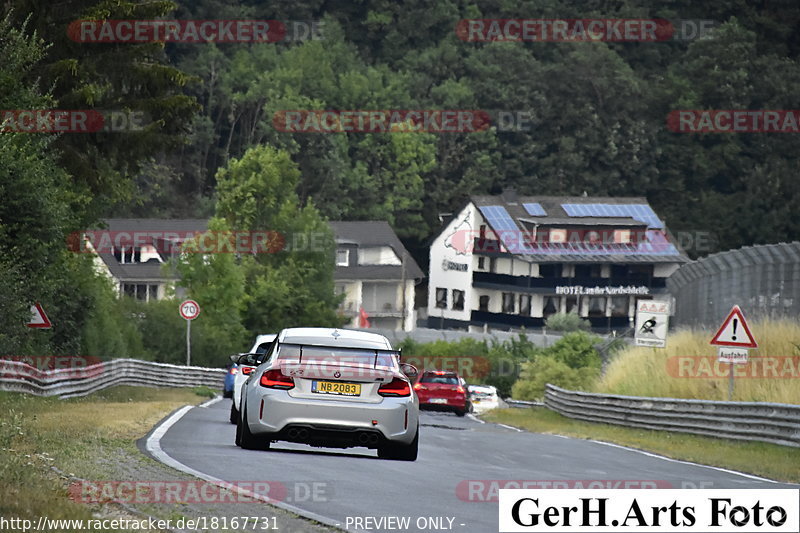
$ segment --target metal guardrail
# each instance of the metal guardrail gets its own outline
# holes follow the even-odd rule
[[[117,385],[126,385],[160,387],[185,387],[208,386],[214,388],[222,388],[226,371],[222,369],[195,367],[189,367],[130,359],[115,359],[110,361],[84,367],[48,370],[40,370],[24,363],[13,361],[0,360],[0,390],[26,393],[38,396],[57,396],[61,398],[80,397]]]
[[[507,405],[512,408],[521,408],[538,407],[542,407],[546,405],[542,402],[528,401],[508,399],[504,399]]]
[[[626,396],[569,391],[547,383],[544,403],[546,407],[568,418],[633,427],[752,441],[759,441],[795,447],[800,447],[800,405],[754,402],[732,402]]]

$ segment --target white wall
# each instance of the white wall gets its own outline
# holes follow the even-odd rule
[[[454,217],[433,242],[429,251],[430,263],[429,271],[428,316],[434,318],[444,316],[444,318],[466,321],[470,319],[470,311],[478,305],[477,298],[471,289],[472,275],[475,265],[472,252],[474,239],[478,234],[479,224],[486,224],[478,211],[471,202]],[[459,311],[452,309],[452,289],[465,290],[464,310]],[[445,288],[448,292],[448,304],[446,309],[436,308],[436,288]],[[444,261],[467,266],[465,271],[445,269],[443,265]]]

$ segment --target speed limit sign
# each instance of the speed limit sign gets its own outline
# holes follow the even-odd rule
[[[200,308],[196,301],[192,300],[186,300],[180,304],[179,310],[182,317],[187,320],[193,320],[199,316],[200,312]]]

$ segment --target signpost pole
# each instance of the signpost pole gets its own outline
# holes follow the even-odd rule
[[[190,334],[191,328],[191,320],[186,320],[186,351],[187,355],[186,362],[186,366],[191,366],[191,332]]]
[[[731,362],[729,364],[729,373],[728,396],[728,401],[733,401],[734,385],[734,373],[735,363]]]
[[[179,312],[182,318],[186,319],[186,366],[191,366],[191,321],[195,319],[200,313],[200,306],[193,300],[186,300],[179,305]]]

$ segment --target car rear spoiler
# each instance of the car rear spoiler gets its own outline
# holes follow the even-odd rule
[[[298,363],[302,363],[303,353],[303,348],[318,348],[340,350],[347,350],[365,352],[373,352],[375,356],[373,364],[373,368],[377,368],[377,363],[379,355],[384,354],[388,354],[397,356],[398,365],[402,354],[402,350],[369,348],[365,347],[359,347],[337,346],[312,344],[290,343],[278,343],[278,349],[284,346],[290,346],[299,347],[299,356]]]

